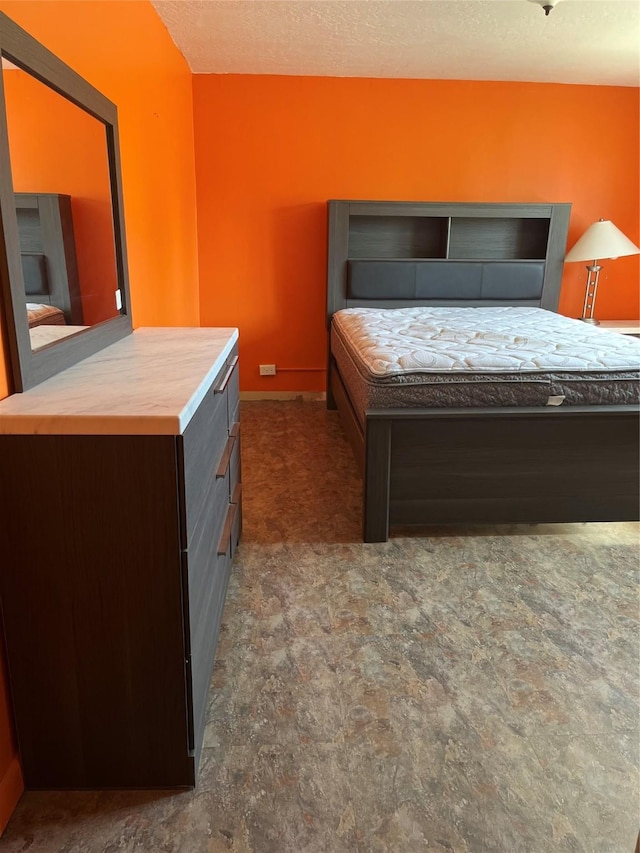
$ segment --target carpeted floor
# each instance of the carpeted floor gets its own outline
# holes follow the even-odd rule
[[[398,531],[385,545],[360,543],[360,483],[335,413],[327,413],[322,403],[243,403],[244,533],[231,581],[215,669],[199,785],[194,792],[26,793],[0,842],[0,850],[81,852],[160,851],[167,853],[414,853],[592,851],[632,853],[639,827],[639,609],[637,593],[639,538],[637,525],[512,526],[499,529]]]

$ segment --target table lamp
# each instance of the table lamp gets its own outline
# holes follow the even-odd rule
[[[594,313],[599,277],[602,266],[598,264],[598,259],[614,259],[618,257],[640,254],[640,249],[631,242],[611,221],[600,219],[589,227],[566,255],[565,262],[592,260],[586,267],[588,272],[581,320],[585,322],[598,325],[599,321],[594,318]]]

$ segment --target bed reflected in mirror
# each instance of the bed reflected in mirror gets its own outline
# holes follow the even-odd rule
[[[51,347],[61,340],[77,335],[120,314],[110,174],[105,125],[100,121],[28,73],[2,58],[9,149],[16,208],[21,261],[25,287],[24,300],[32,352]]]

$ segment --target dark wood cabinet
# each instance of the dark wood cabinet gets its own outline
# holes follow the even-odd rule
[[[0,487],[3,516],[0,532],[2,610],[17,735],[27,788],[193,787],[202,745],[207,695],[232,559],[241,531],[241,500],[237,345],[226,358],[183,429],[173,434],[0,434]]]

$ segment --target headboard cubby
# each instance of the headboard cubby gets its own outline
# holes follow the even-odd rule
[[[328,320],[336,310],[349,307],[401,307],[413,305],[520,305],[557,309],[571,204],[454,203],[361,201],[329,200]]]

